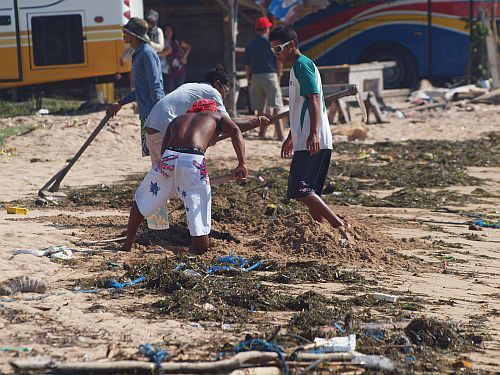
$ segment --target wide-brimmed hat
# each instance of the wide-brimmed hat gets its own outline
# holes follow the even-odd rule
[[[255,22],[255,29],[260,30],[266,29],[272,27],[272,24],[267,17],[259,17]]]
[[[144,19],[137,17],[133,17],[128,21],[126,25],[123,26],[123,29],[130,34],[148,43],[150,42],[149,36],[147,34],[148,28],[148,24]]]

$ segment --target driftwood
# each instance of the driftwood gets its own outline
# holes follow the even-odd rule
[[[251,367],[253,368],[238,369],[233,371],[228,375],[279,375],[283,372],[282,371],[279,367]]]
[[[159,369],[152,363],[140,361],[95,362],[83,362],[61,363],[48,360],[20,360],[12,361],[11,364],[15,369],[17,374],[22,374],[36,371],[39,372],[46,370],[50,370],[66,374],[83,374],[87,373],[98,374],[113,374],[127,372],[138,374],[154,374],[157,370],[163,373],[174,373],[178,374],[187,373],[191,374],[202,373],[211,373],[228,372],[236,370],[240,368],[244,365],[262,365],[271,362],[276,362],[279,354],[271,352],[264,352],[251,351],[236,354],[233,358],[218,361],[191,363],[193,362],[170,362],[162,363]],[[273,373],[253,372],[247,374],[275,374]]]
[[[499,88],[492,91],[475,98],[475,99],[471,100],[471,103],[478,103],[495,104],[500,104],[500,88]]]
[[[349,352],[345,353],[332,353],[324,354],[302,353],[298,353],[296,356],[298,361],[315,361],[320,359],[324,361],[349,361],[353,359],[357,354],[356,352]]]

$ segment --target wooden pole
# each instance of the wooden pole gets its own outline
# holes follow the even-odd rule
[[[237,354],[233,357],[225,360],[193,363],[187,362],[170,362],[162,363],[158,369],[155,363],[136,361],[96,362],[77,362],[65,363],[55,362],[51,360],[36,360],[32,359],[11,361],[11,365],[15,368],[15,374],[25,374],[49,370],[66,374],[107,374],[126,373],[145,374],[166,373],[170,374],[227,373],[238,369],[245,365],[266,365],[271,362],[275,364],[278,359],[278,354],[273,352],[266,352],[250,351]],[[257,372],[256,374],[266,374],[268,373]],[[273,374],[276,372],[267,372]]]
[[[358,92],[356,86],[352,86],[347,89],[328,95],[324,97],[325,104],[331,101],[339,99],[346,96],[356,95]],[[277,120],[285,118],[289,115],[289,110],[276,115],[269,117],[270,122],[273,123]],[[246,132],[254,129],[259,127],[261,125],[257,123],[257,124],[253,125],[247,129],[241,132]],[[224,134],[217,138],[216,143],[230,137]]]

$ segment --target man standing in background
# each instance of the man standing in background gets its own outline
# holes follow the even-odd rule
[[[267,107],[272,109],[267,115],[277,115],[283,106],[282,96],[279,83],[282,72],[282,65],[277,60],[271,49],[269,41],[269,34],[272,24],[267,17],[259,17],[255,23],[255,28],[257,35],[246,47],[245,52],[246,76],[248,83],[251,107],[253,111],[258,111],[258,115],[263,115],[267,103]],[[276,127],[276,136],[279,141],[284,141],[282,121],[278,120],[275,125]],[[259,132],[259,138],[264,139],[267,127],[262,125]]]
[[[150,9],[147,13],[145,19],[148,24],[148,36],[150,40],[150,44],[157,53],[159,53],[163,51],[165,47],[163,30],[158,27],[159,13],[153,9]]]
[[[123,26],[123,38],[124,42],[130,44],[134,52],[132,56],[132,74],[135,81],[135,89],[127,95],[108,107],[107,114],[115,114],[121,109],[123,105],[136,101],[138,106],[141,125],[141,135],[142,155],[147,156],[150,154],[146,143],[144,131],[144,124],[152,109],[157,102],[164,97],[163,84],[160,61],[156,52],[149,44],[150,40],[147,34],[148,30],[148,25],[146,21],[137,17],[133,17],[127,24]]]

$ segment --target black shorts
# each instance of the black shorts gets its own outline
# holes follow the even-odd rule
[[[321,196],[324,184],[328,170],[331,156],[331,149],[323,149],[311,156],[308,151],[300,151],[294,152],[289,174],[287,194],[289,199],[295,199],[307,196],[315,192],[319,196]]]

